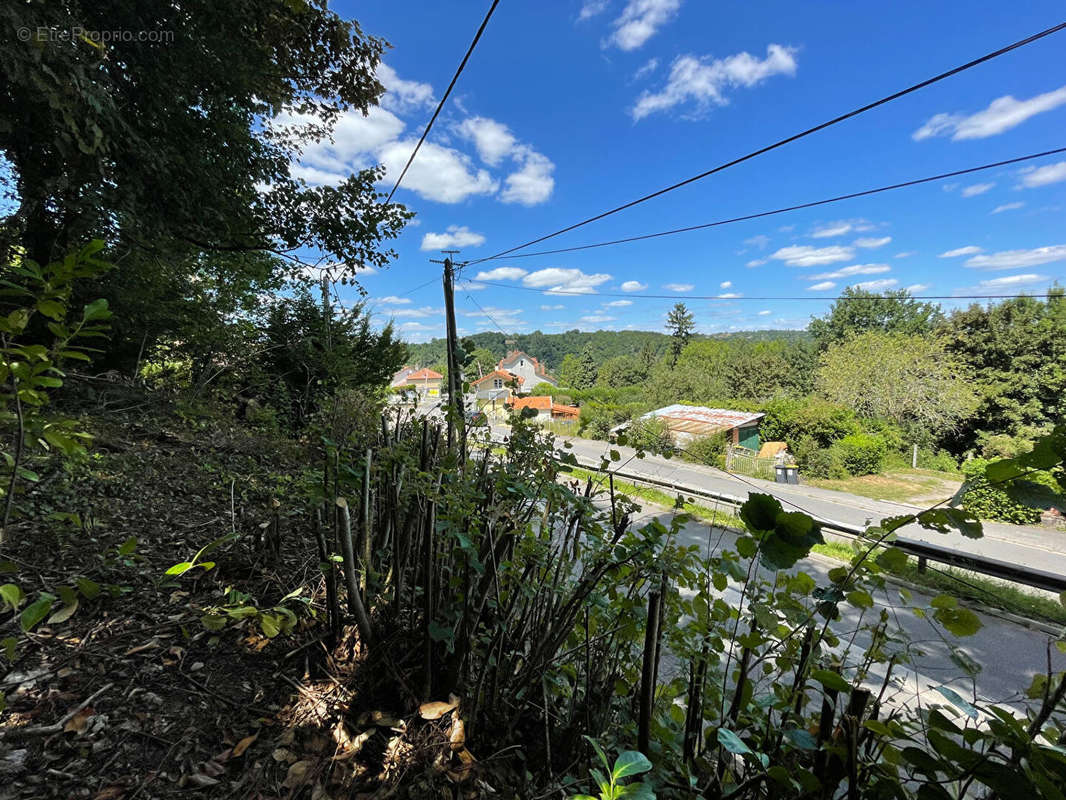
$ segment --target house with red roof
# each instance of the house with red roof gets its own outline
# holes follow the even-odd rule
[[[428,368],[424,368],[408,373],[399,385],[408,388],[412,388],[425,396],[435,397],[440,395],[443,378],[442,374]]]
[[[546,383],[557,387],[558,382],[535,357],[530,356],[522,351],[515,350],[508,353],[497,365],[497,371],[504,371],[522,378],[518,391],[521,394],[529,394],[535,386],[541,383]]]
[[[515,397],[507,403],[515,413],[521,413],[526,409],[532,409],[536,414],[529,418],[542,423],[552,420],[575,421],[581,412],[578,407],[555,402],[551,396],[539,396]]]

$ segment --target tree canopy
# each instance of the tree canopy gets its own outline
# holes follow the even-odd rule
[[[848,286],[823,317],[812,317],[808,329],[822,350],[851,336],[871,331],[879,331],[889,333],[927,335],[944,320],[939,305],[915,299],[907,289],[879,293]]]

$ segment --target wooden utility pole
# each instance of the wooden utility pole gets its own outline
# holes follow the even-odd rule
[[[458,343],[454,304],[454,263],[450,257],[459,251],[442,251],[446,256],[443,262],[433,262],[443,264],[443,289],[445,305],[447,345],[447,359],[449,404],[452,410],[448,415],[447,438],[449,450],[454,446],[454,430],[457,423],[461,428],[465,426],[464,409],[462,398],[462,383],[461,365],[458,358]]]

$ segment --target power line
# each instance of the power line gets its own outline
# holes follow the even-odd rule
[[[487,310],[483,307],[468,293],[466,295],[467,299],[471,301],[496,327],[499,332],[506,337],[509,335],[503,330],[503,328]]]
[[[492,4],[478,29],[474,38],[464,56],[431,118],[403,169],[393,188],[389,193],[386,204],[390,202],[429,133],[432,127],[482,35],[500,0],[493,0]]]
[[[488,286],[553,295],[572,296],[589,298],[608,297],[679,300],[750,301],[768,302],[773,301],[812,301],[816,302],[837,301],[897,301],[898,297],[877,295],[858,297],[845,295],[832,297],[822,296],[752,296],[657,294],[612,292],[587,292],[529,287],[482,280],[477,282]],[[926,295],[916,296],[910,295],[906,298],[920,301],[937,300],[974,300],[1017,299],[1027,297],[1048,299],[1053,296],[1050,292],[1045,294],[1006,294]]]
[[[599,220],[695,182],[832,126],[979,65],[1055,33],[1066,28],[1066,21],[966,63],[812,127],[686,179],[553,232],[508,249],[489,257],[494,259],[560,235]]]
[[[1066,152],[1066,147],[1054,149],[987,164],[846,194],[829,198],[707,223],[578,246],[510,255],[512,259],[568,253],[645,240],[695,231],[797,211],[928,183],[1011,165],[1035,159]],[[503,256],[493,256],[469,262],[473,264],[496,259]]]

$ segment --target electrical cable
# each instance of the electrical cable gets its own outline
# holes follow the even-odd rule
[[[464,56],[413,151],[386,200],[386,205],[390,202],[434,124],[444,105],[473,52],[500,0],[493,0],[492,4],[478,29],[474,38]]]
[[[568,226],[497,253],[489,258],[495,259],[549,239],[633,207],[774,150],[924,88],[1058,32],[1066,28],[1066,21],[1058,24],[956,67],[814,126],[693,176]]]
[[[1066,153],[1066,146],[1050,150],[969,168],[837,196],[829,198],[707,223],[601,242],[563,248],[525,253],[513,254],[509,258],[524,258],[574,252],[685,233],[817,207],[834,203],[961,176],[987,170],[1011,165],[1047,156]],[[472,265],[496,259],[503,256],[493,256],[467,263]]]

